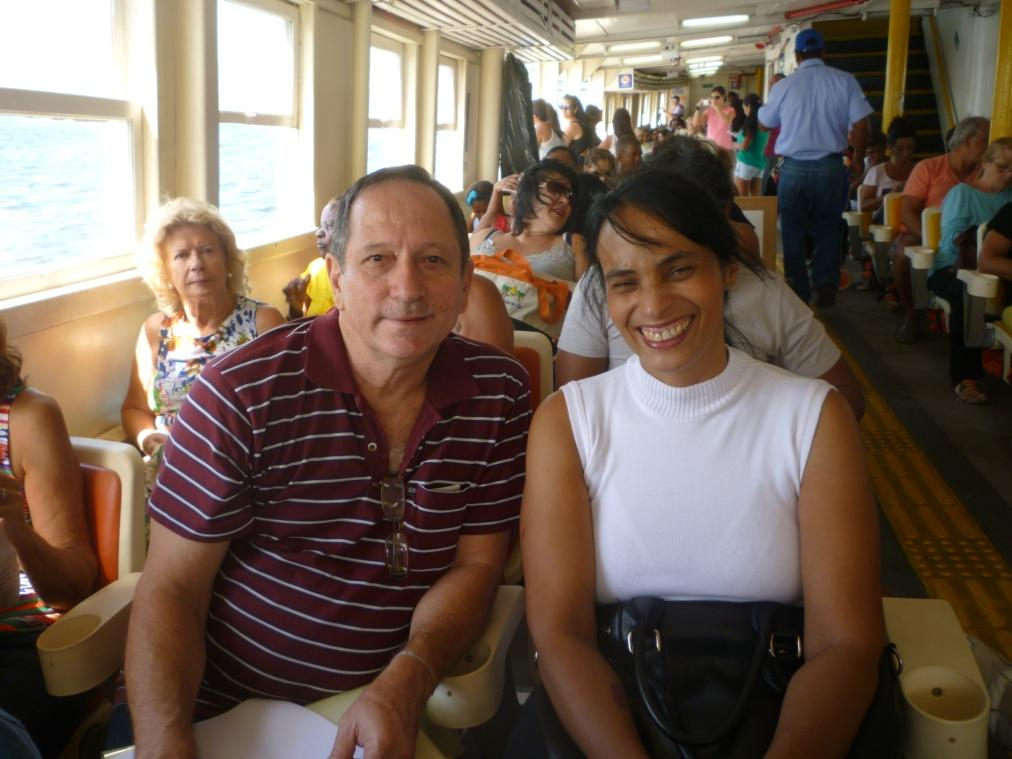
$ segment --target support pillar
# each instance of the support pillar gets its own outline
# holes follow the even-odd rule
[[[990,136],[991,140],[1012,136],[1012,95],[1009,85],[1012,80],[1012,23],[1012,0],[1004,0],[1001,4],[999,19],[999,30],[995,76],[995,86],[992,109]]]
[[[350,144],[351,148],[350,165],[351,180],[353,181],[365,174],[367,170],[369,99],[369,78],[371,35],[371,18],[372,4],[366,0],[361,0],[352,6],[353,34],[352,67],[352,87],[350,133]]]
[[[893,118],[904,113],[904,99],[909,48],[911,0],[890,0],[890,10],[885,85],[881,128],[884,132]]]
[[[478,103],[478,127],[477,174],[478,178],[494,181],[499,177],[499,168],[501,117],[501,100],[504,52],[502,47],[484,49],[481,54],[480,67],[480,85]]]
[[[431,173],[434,173],[435,161],[436,130],[438,87],[438,70],[440,34],[438,30],[423,30],[422,35],[422,43],[420,51],[418,75],[419,80],[417,110],[416,151],[416,163]]]
[[[159,21],[171,20],[172,37],[166,38],[159,32],[168,53],[175,62],[172,107],[159,112],[159,118],[170,118],[174,141],[166,144],[186,147],[177,149],[174,172],[162,172],[163,192],[167,195],[186,196],[218,205],[219,142],[218,135],[217,7],[215,0],[184,0],[171,4],[160,3],[158,10]]]

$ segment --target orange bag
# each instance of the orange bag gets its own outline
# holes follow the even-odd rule
[[[493,281],[496,285],[511,317],[525,322],[557,338],[561,332],[562,320],[569,300],[572,284],[564,281],[543,278],[534,273],[526,257],[512,249],[488,255],[474,255],[472,259],[477,273]]]

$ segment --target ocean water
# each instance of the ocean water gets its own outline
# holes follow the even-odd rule
[[[83,266],[88,261],[133,252],[137,243],[131,134],[124,122],[44,118],[0,114],[0,280],[65,266]],[[313,222],[307,213],[297,208],[300,195],[292,189],[301,181],[298,157],[298,132],[294,129],[222,123],[219,134],[220,209],[244,247],[309,229]]]

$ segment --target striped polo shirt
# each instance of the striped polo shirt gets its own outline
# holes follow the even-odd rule
[[[338,324],[339,311],[281,327],[207,364],[179,413],[149,505],[150,517],[183,537],[197,541],[231,542],[215,581],[206,626],[206,666],[194,716],[209,717],[253,696],[305,703],[370,682],[406,642],[413,610],[423,595],[453,564],[459,535],[496,532],[515,528],[523,489],[526,436],[531,416],[529,381],[520,363],[491,347],[452,334],[439,347],[429,371],[426,397],[406,447],[402,473],[406,492],[405,527],[410,554],[408,576],[393,580],[386,570],[384,542],[394,527],[383,520],[378,485],[389,469],[387,443],[376,418],[355,384]]]

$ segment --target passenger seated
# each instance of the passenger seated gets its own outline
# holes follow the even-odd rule
[[[888,149],[888,160],[872,165],[865,174],[858,191],[859,210],[872,212],[877,223],[882,223],[883,196],[889,193],[902,190],[914,166],[912,157],[916,151],[916,131],[901,117],[896,117],[891,122],[884,140]],[[872,155],[871,142],[867,154]]]
[[[44,755],[53,756],[60,752],[75,726],[80,700],[48,696],[35,646],[36,639],[56,617],[87,597],[95,588],[97,564],[85,516],[80,468],[73,452],[62,413],[53,399],[25,384],[21,354],[7,342],[6,325],[0,320],[0,532],[4,565],[0,567],[0,686],[0,709],[21,720]],[[27,582],[19,584],[19,566]]]
[[[553,708],[574,745],[566,756],[647,758],[618,678],[596,646],[595,606],[649,595],[666,599],[805,602],[805,663],[790,682],[768,756],[844,756],[874,695],[885,636],[879,577],[878,516],[855,419],[843,398],[824,382],[790,375],[726,345],[724,299],[736,270],[759,266],[740,254],[726,217],[704,188],[684,178],[648,167],[609,193],[593,210],[587,228],[592,277],[604,277],[610,315],[636,355],[617,371],[565,386],[538,407],[530,434],[521,530],[528,617],[544,691],[532,694],[526,704]],[[505,755],[512,757],[544,757],[544,734],[528,709]]]
[[[569,146],[557,146],[546,152],[544,160],[548,160],[560,162],[575,172],[579,170],[580,166],[580,159]]]
[[[524,485],[523,459],[530,413],[530,387],[522,365],[497,350],[449,334],[462,310],[472,275],[464,216],[454,196],[414,165],[376,171],[355,182],[338,204],[335,238],[328,259],[337,308],[315,319],[291,323],[218,359],[201,372],[173,428],[157,485],[150,499],[151,546],[134,601],[127,646],[127,692],[139,756],[194,756],[192,721],[215,715],[248,698],[266,697],[306,704],[344,690],[368,686],[341,719],[333,759],[350,759],[357,742],[373,757],[412,757],[425,702],[439,681],[479,635],[499,584]]]
[[[493,189],[493,184],[486,180],[480,180],[473,183],[465,193],[465,203],[470,213],[468,224],[468,231],[476,231],[478,224],[487,212]]]
[[[639,169],[642,163],[643,152],[640,144],[634,135],[621,135],[616,141],[616,149],[615,147],[618,174],[623,178]]]
[[[1012,282],[1012,204],[1005,204],[988,223],[988,231],[983,243],[979,259],[979,270],[984,273],[992,274],[1004,280],[1007,285]],[[1010,293],[1006,287],[1006,300]]]
[[[520,173],[515,173],[501,178],[492,185],[491,195],[484,214],[476,223],[471,233],[476,233],[484,229],[494,229],[500,232],[508,232],[512,226],[513,200],[520,177]]]
[[[584,173],[593,175],[610,186],[615,185],[617,178],[617,169],[614,155],[608,150],[602,147],[597,147],[587,150],[583,169]]]
[[[730,343],[758,359],[772,363],[802,376],[821,378],[835,386],[851,405],[858,420],[864,413],[864,396],[859,382],[820,322],[781,277],[771,275],[756,276],[749,268],[739,272],[726,298],[727,319],[733,326],[727,336]],[[584,276],[575,288],[561,333],[555,364],[558,385],[598,374],[621,365],[630,357],[631,351],[607,313],[605,295],[600,278]],[[733,190],[723,157],[726,153],[707,142],[675,136],[648,161],[648,166],[664,168],[710,189],[718,205],[731,218],[741,218],[740,222],[731,221],[743,252],[753,262],[759,261],[756,251],[747,244],[756,237],[741,212],[732,202]],[[744,237],[746,228],[751,237]]]
[[[499,251],[512,250],[521,254],[527,259],[534,273],[543,278],[574,282],[586,268],[585,260],[576,261],[572,248],[563,235],[573,208],[577,176],[567,167],[556,161],[547,160],[536,163],[526,170],[516,184],[511,234],[482,230],[470,235],[471,252],[476,255],[491,255]]]
[[[213,206],[186,198],[176,198],[163,205],[149,222],[137,262],[160,310],[145,321],[139,333],[128,389],[121,408],[122,423],[128,439],[136,444],[158,470],[161,450],[183,401],[205,365],[210,360],[285,322],[280,312],[272,306],[248,298],[245,254],[236,245],[234,234]]]
[[[968,117],[957,124],[947,142],[948,153],[919,161],[912,170],[904,187],[901,211],[902,230],[892,246],[893,274],[898,300],[904,313],[904,321],[897,334],[899,342],[914,343],[919,337],[918,317],[914,307],[910,275],[910,262],[904,251],[906,247],[922,244],[921,215],[923,208],[941,206],[949,190],[958,184],[971,178],[977,170],[988,143],[990,122],[984,117]]]
[[[942,206],[941,240],[927,284],[930,290],[948,301],[950,306],[949,323],[950,350],[949,373],[957,399],[964,403],[975,405],[986,403],[987,397],[977,386],[977,382],[984,374],[981,349],[967,347],[964,342],[963,325],[963,283],[957,279],[957,269],[962,268],[976,269],[976,232],[979,225],[990,221],[1003,206],[1012,201],[1012,138],[1001,138],[993,142],[984,153],[981,166],[974,178],[950,189]],[[960,239],[961,235],[970,249],[968,259],[961,260]]]
[[[315,233],[316,245],[321,255],[311,262],[299,277],[292,280],[282,289],[289,306],[288,318],[293,319],[320,315],[333,307],[333,296],[325,263],[325,255],[333,235],[334,214],[337,198],[332,198],[321,211],[320,224]]]

